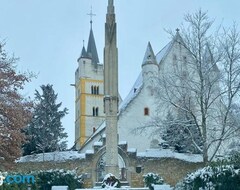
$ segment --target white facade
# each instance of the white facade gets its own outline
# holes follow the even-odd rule
[[[144,151],[150,148],[157,148],[161,140],[160,136],[154,133],[154,128],[149,127],[141,133],[135,129],[141,127],[146,126],[157,113],[159,114],[159,110],[156,111],[157,108],[156,99],[154,88],[156,78],[158,78],[162,71],[167,72],[173,72],[173,70],[177,68],[179,62],[174,63],[174,60],[180,58],[185,59],[187,51],[182,49],[182,47],[177,42],[173,40],[166,46],[155,56],[153,53],[150,43],[148,44],[145,56],[143,56],[142,71],[139,76],[128,95],[123,101],[120,105],[119,110],[118,122],[118,126],[119,142],[126,141],[128,145],[128,148],[135,148],[139,151]],[[97,130],[86,142],[82,148],[81,146],[81,152],[84,152],[89,149],[92,149],[93,144],[97,141],[101,141],[105,134],[105,123],[102,123]],[[161,110],[162,117],[165,117],[167,110]]]

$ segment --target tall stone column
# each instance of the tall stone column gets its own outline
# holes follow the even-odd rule
[[[116,30],[116,26],[113,0],[108,0],[108,5],[106,18],[105,29],[105,37],[104,60],[104,109],[106,117],[106,169],[107,173],[111,173],[118,177],[119,176],[118,157],[118,135],[117,124],[118,102],[118,52],[117,47]]]

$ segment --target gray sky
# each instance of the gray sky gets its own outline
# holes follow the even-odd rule
[[[58,93],[58,101],[63,103],[63,106],[69,108],[69,113],[63,120],[63,124],[69,136],[69,146],[72,146],[74,141],[74,88],[69,85],[74,82],[74,73],[77,67],[77,59],[80,54],[84,39],[86,47],[88,38],[90,25],[88,14],[92,5],[93,11],[97,16],[93,17],[93,29],[99,56],[101,64],[103,62],[104,28],[107,0],[0,0],[0,39],[7,42],[6,48],[9,53],[13,53],[21,59],[18,63],[18,70],[23,71],[29,70],[38,73],[38,77],[28,84],[24,92],[26,96],[33,96],[35,89],[39,89],[40,85],[45,84],[52,84],[56,93]],[[115,6],[118,31],[119,69],[120,94],[125,97],[136,79],[141,70],[142,61],[148,41],[152,44],[155,54],[162,49],[170,39],[164,28],[173,30],[180,26],[183,21],[184,14],[193,12],[201,8],[208,11],[209,17],[215,19],[216,25],[221,23],[225,26],[230,26],[234,20],[239,24],[240,18],[239,8],[240,4],[240,0],[115,0]]]

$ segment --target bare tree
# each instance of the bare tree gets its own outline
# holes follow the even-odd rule
[[[32,102],[29,100],[24,98],[20,93],[23,88],[25,83],[30,81],[31,75],[24,73],[17,73],[16,71],[15,64],[17,60],[16,58],[7,55],[7,54],[4,50],[4,43],[0,43],[0,158],[6,163],[10,163],[14,161],[18,157],[21,155],[21,149],[22,143],[25,139],[22,130],[27,124],[31,116],[31,110]]]
[[[227,144],[230,138],[236,137],[240,128],[235,116],[234,111],[238,103],[240,84],[240,35],[235,24],[229,29],[224,29],[221,34],[219,27],[216,32],[211,33],[213,21],[208,18],[207,13],[200,10],[193,14],[188,14],[184,17],[187,24],[181,28],[181,36],[175,37],[179,45],[186,50],[186,55],[178,59],[177,67],[173,73],[166,69],[160,72],[160,77],[157,86],[157,98],[163,108],[163,103],[177,112],[185,112],[192,117],[190,119],[198,129],[202,137],[203,145],[201,148],[192,137],[192,142],[203,155],[203,161],[206,163],[214,158],[217,153],[223,146]],[[194,138],[194,136],[189,129],[189,135]]]

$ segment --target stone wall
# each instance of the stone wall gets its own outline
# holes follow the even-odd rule
[[[127,178],[129,183],[131,187],[144,187],[143,179],[143,175],[149,172],[158,173],[165,181],[165,182],[173,186],[180,180],[184,178],[188,173],[193,171],[201,167],[203,167],[203,163],[191,163],[184,161],[172,158],[147,158],[137,157],[133,154],[128,154],[123,158],[128,160],[126,165],[127,169]],[[89,188],[93,187],[96,179],[96,162],[97,158],[93,155],[87,155],[85,159],[74,160],[70,160],[62,162],[35,162],[21,163],[17,163],[14,170],[20,172],[24,172],[44,170],[55,169],[62,169],[71,170],[76,169],[78,174],[85,174],[84,185],[85,188]],[[136,173],[136,166],[138,166],[141,165],[142,169],[141,173]]]

